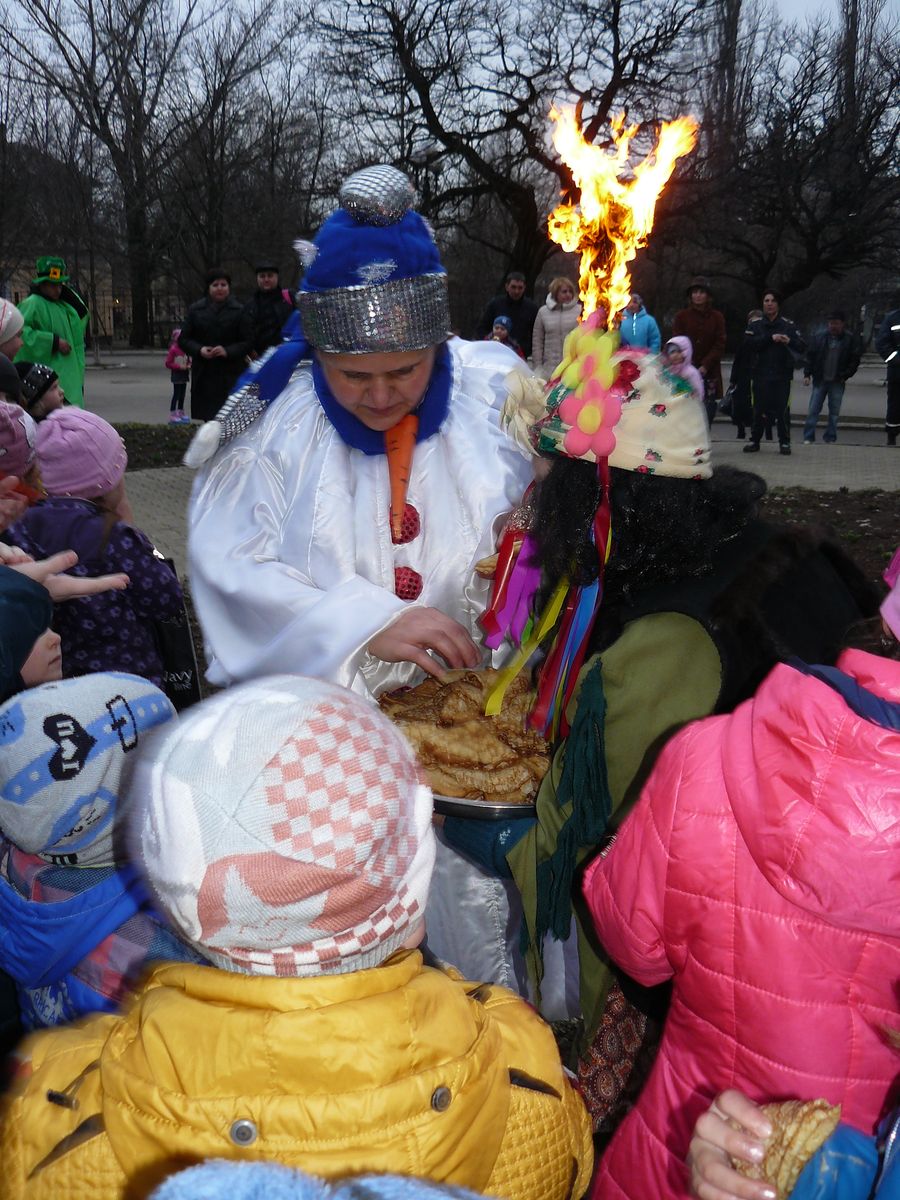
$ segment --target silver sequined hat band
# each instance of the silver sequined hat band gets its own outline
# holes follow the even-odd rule
[[[358,354],[419,350],[445,341],[450,333],[450,316],[447,277],[442,273],[432,273],[375,284],[367,284],[299,294],[298,299],[304,337],[310,345],[323,352]]]

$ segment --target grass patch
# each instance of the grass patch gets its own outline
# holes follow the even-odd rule
[[[153,425],[129,422],[116,424],[115,427],[124,440],[128,456],[128,471],[132,471],[179,466],[189,443],[200,425]]]

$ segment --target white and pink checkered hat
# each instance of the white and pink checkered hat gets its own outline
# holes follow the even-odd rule
[[[139,764],[131,791],[133,848],[162,907],[176,927],[214,963],[228,970],[262,975],[301,976],[354,971],[378,965],[405,942],[423,917],[435,855],[431,793],[422,781],[414,754],[400,733],[372,705],[340,687],[301,677],[278,676],[237,686],[191,709],[178,725],[158,736]]]

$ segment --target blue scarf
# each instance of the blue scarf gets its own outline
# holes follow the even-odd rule
[[[300,362],[313,354],[313,380],[317,397],[326,415],[345,444],[368,455],[385,454],[384,432],[370,429],[338,403],[326,381],[321,366],[292,316],[285,327],[285,333],[295,334],[295,339],[284,343],[263,359],[256,370],[252,367],[239,378],[236,388],[252,383],[258,386],[260,398],[270,405],[283,391]],[[415,412],[419,419],[416,442],[421,442],[438,432],[447,416],[452,385],[452,360],[448,345],[444,343],[437,348],[434,366],[426,392]]]
[[[368,455],[385,454],[385,432],[370,429],[336,400],[327,382],[320,363],[313,358],[313,379],[317,397],[328,419],[346,444]],[[419,419],[416,441],[420,442],[437,433],[447,416],[452,379],[450,352],[445,342],[437,350],[433,369],[427,389],[415,413]]]
[[[834,667],[807,664],[796,658],[790,658],[788,665],[804,674],[818,679],[840,694],[850,709],[860,717],[886,729],[900,731],[900,704],[882,698],[861,686],[855,679]]]

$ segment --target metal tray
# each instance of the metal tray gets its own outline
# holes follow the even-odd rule
[[[445,816],[459,817],[483,820],[507,820],[519,818],[532,818],[536,816],[536,807],[534,803],[515,804],[511,803],[492,804],[488,802],[472,799],[446,796],[435,793],[433,796],[435,812]]]

